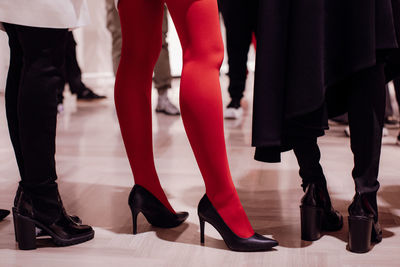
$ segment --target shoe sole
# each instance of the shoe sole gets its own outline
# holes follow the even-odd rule
[[[181,114],[179,113],[171,113],[167,112],[164,110],[156,110],[158,109],[154,110],[158,113],[162,113],[166,115],[173,116],[178,116]]]

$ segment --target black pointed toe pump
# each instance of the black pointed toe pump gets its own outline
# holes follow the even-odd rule
[[[164,228],[172,228],[178,226],[184,222],[188,217],[188,212],[184,212],[174,213],[169,210],[151,193],[143,187],[139,185],[135,185],[132,190],[130,194],[128,203],[131,209],[133,221],[133,234],[137,234],[137,217],[139,213],[142,213],[150,224],[157,227]]]
[[[272,239],[270,239],[256,233],[252,236],[248,238],[242,238],[238,236],[227,226],[214,207],[206,195],[204,195],[200,202],[198,206],[198,214],[200,222],[200,229],[201,243],[203,244],[205,241],[204,234],[205,226],[205,222],[209,223],[219,232],[222,237],[228,248],[234,251],[246,252],[265,251],[271,250],[271,248],[277,246],[278,242]]]

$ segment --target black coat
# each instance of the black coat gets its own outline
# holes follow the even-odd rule
[[[328,115],[325,108],[326,94],[327,90],[356,72],[375,65],[377,60],[384,60],[387,64],[387,76],[388,80],[400,74],[400,56],[397,40],[400,40],[400,0],[260,0],[258,39],[255,80],[253,120],[253,146],[257,147],[256,151],[273,152],[271,158],[255,156],[264,161],[279,161],[279,152],[292,149],[287,139],[291,134],[321,136],[327,127]]]

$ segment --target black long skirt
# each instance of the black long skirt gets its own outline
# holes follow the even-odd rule
[[[400,75],[400,0],[260,0],[259,21],[257,36],[258,41],[256,65],[253,119],[253,136],[252,145],[257,148],[255,158],[262,161],[273,162],[280,161],[280,152],[291,149],[291,136],[321,136],[328,127],[328,114],[334,116],[347,111],[333,107],[328,111],[325,104],[328,91],[360,70],[374,66],[379,60],[386,64],[386,76],[388,81]],[[338,103],[338,107],[344,106]]]

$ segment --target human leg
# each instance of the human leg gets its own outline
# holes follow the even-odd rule
[[[114,0],[106,0],[106,14],[107,12],[106,18],[107,28],[111,34],[112,42],[112,54],[113,68],[114,74],[116,74],[118,69],[119,64],[121,55],[122,42],[122,38],[120,21],[119,14],[115,6]]]
[[[382,238],[382,232],[378,222],[378,207],[376,198],[379,187],[378,176],[382,137],[382,130],[384,122],[385,108],[385,77],[383,64],[377,64],[376,66],[364,70],[354,75],[349,83],[352,89],[349,98],[349,123],[351,134],[351,146],[354,156],[354,168],[352,173],[355,183],[356,193],[352,203],[349,208],[349,212],[350,250],[358,252],[367,252],[370,248],[370,241],[380,242]],[[360,229],[365,230],[363,226],[369,224],[373,231],[367,230],[363,236],[370,236],[369,240],[360,243],[357,233]],[[372,220],[368,219],[372,216]]]
[[[219,80],[219,70],[223,56],[223,48],[216,0],[202,0],[198,1],[188,0],[183,1],[177,0],[168,0],[167,4],[179,35],[183,50],[183,66],[181,82],[180,101],[183,123],[206,186],[206,193],[209,199],[230,229],[239,236],[246,238],[252,236],[254,232],[242,207],[231,177],[226,151],[223,126],[222,101]]]
[[[10,98],[8,110],[17,110],[16,117],[18,124],[18,137],[15,141],[20,145],[15,146],[18,158],[18,146],[23,163],[20,168],[22,172],[20,185],[13,210],[17,240],[21,249],[36,249],[35,239],[36,241],[35,227],[39,228],[47,234],[52,236],[54,241],[59,245],[70,245],[80,243],[93,238],[94,233],[91,227],[77,224],[66,214],[59,195],[56,181],[57,177],[55,169],[55,140],[57,109],[57,88],[63,83],[61,67],[64,61],[66,29],[48,29],[4,24],[11,41],[10,46],[15,51],[14,41],[19,44],[20,49],[17,55],[22,58],[21,71],[16,101]],[[15,88],[12,75],[11,81],[7,82],[9,93]]]
[[[168,97],[168,91],[171,87],[172,78],[171,74],[169,54],[167,38],[168,30],[168,12],[165,6],[164,11],[162,26],[162,46],[160,54],[158,59],[154,68],[154,75],[153,79],[155,88],[157,89],[158,95],[158,99],[157,103],[156,112],[160,112],[169,115],[179,115],[180,113],[178,108],[173,104],[171,102]]]
[[[160,183],[155,167],[154,162],[152,136],[152,123],[151,94],[153,70],[159,54],[161,46],[163,1],[159,0],[150,1],[144,0],[131,1],[123,0],[119,4],[119,11],[121,22],[122,35],[123,41],[121,58],[116,77],[115,94],[115,102],[122,135],[127,153],[134,177],[135,183],[143,187],[151,193],[159,200],[172,212],[175,212],[169,203]]]
[[[341,229],[343,225],[343,219],[339,212],[333,209],[330,197],[328,192],[326,180],[320,162],[320,151],[318,146],[316,137],[296,137],[293,141],[293,149],[297,159],[300,169],[299,174],[303,181],[302,186],[305,193],[301,201],[301,231],[302,239],[310,241],[316,240],[320,238],[323,231],[336,231]]]

